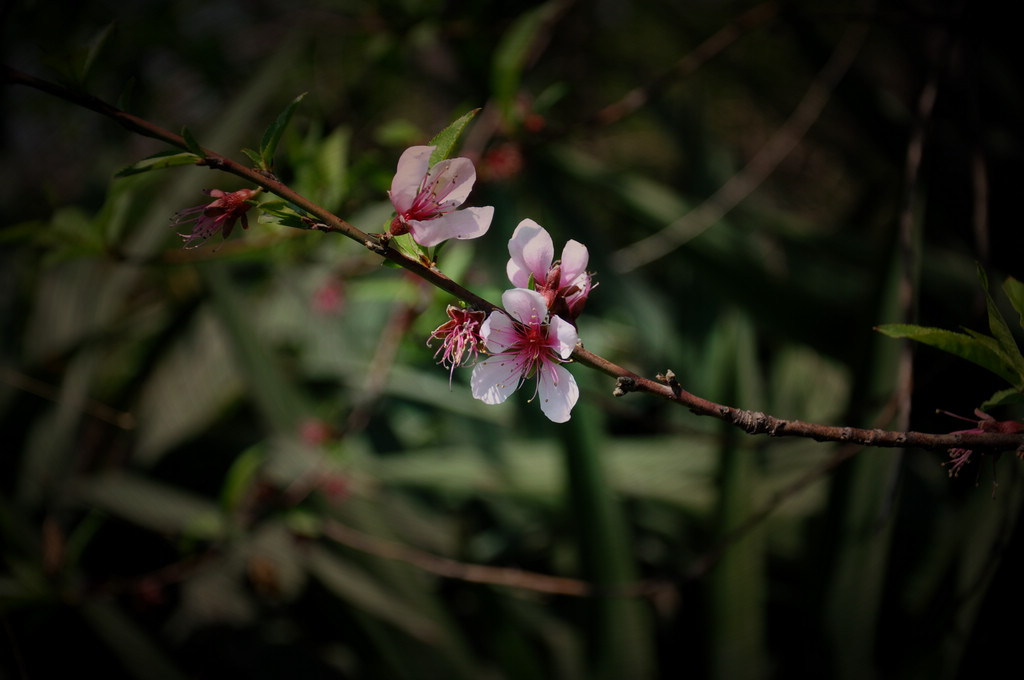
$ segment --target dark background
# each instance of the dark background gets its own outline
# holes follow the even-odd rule
[[[951,479],[938,452],[876,450],[852,453],[833,444],[747,437],[641,394],[614,399],[610,379],[574,366],[583,395],[568,425],[547,423],[526,388],[502,406],[488,408],[470,398],[467,370],[457,371],[451,389],[424,342],[450,302],[342,238],[263,223],[182,252],[170,216],[205,201],[200,189],[243,189],[239,179],[189,166],[116,180],[115,172],[164,148],[99,116],[27,87],[0,88],[0,278],[0,624],[0,676],[37,678],[101,667],[108,677],[592,678],[597,677],[977,677],[1012,664],[1021,561],[1019,460],[975,460]],[[785,418],[866,427],[943,432],[973,427],[935,410],[968,415],[1005,383],[970,363],[927,347],[914,348],[911,411],[899,408],[901,344],[872,330],[888,321],[988,331],[977,265],[984,267],[1011,326],[1019,320],[998,289],[1006,276],[1020,277],[1021,85],[1014,26],[993,3],[551,2],[547,3],[373,2],[152,2],[4,3],[0,53],[6,65],[89,92],[240,161],[290,100],[307,91],[276,156],[276,173],[297,190],[368,232],[381,231],[391,212],[386,195],[398,156],[470,109],[482,108],[461,143],[479,172],[471,203],[497,208],[488,236],[444,249],[440,268],[490,300],[501,299],[508,239],[519,219],[534,218],[561,244],[571,238],[587,244],[598,283],[578,326],[586,347],[646,376],[671,368],[694,394]],[[600,595],[583,598],[437,576],[429,555],[595,583]],[[723,189],[732,209],[687,238],[663,243],[650,263],[623,267],[624,250],[681,218]],[[772,149],[782,149],[763,181],[735,188]],[[729,532],[779,498],[785,500],[740,539]],[[845,48],[852,60],[821,88],[830,58]],[[370,536],[368,548],[338,526]],[[395,547],[411,564],[379,555]]]

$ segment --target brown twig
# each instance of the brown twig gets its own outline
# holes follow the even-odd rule
[[[707,230],[734,208],[766,180],[781,162],[797,145],[820,115],[833,90],[851,65],[863,42],[867,27],[856,25],[848,29],[828,61],[809,86],[797,107],[785,122],[740,172],[734,175],[713,194],[697,207],[662,229],[615,252],[612,259],[613,265],[621,272],[630,271],[658,259]]]
[[[397,542],[369,535],[335,521],[326,521],[321,529],[325,536],[347,547],[382,558],[404,562],[424,571],[441,577],[469,582],[500,586],[546,594],[576,597],[611,596],[622,597],[647,597],[662,596],[671,585],[651,582],[640,582],[622,585],[612,589],[605,588],[599,589],[588,582],[572,578],[555,576],[513,568],[466,563],[440,556]]]
[[[3,365],[0,369],[0,378],[13,388],[29,393],[54,402],[61,402],[61,389]],[[83,412],[97,419],[124,430],[132,430],[136,425],[136,420],[133,414],[119,410],[94,400],[87,400],[82,407]]]
[[[672,68],[663,73],[648,84],[634,88],[619,100],[604,107],[592,117],[591,124],[597,126],[606,126],[616,122],[640,109],[661,90],[677,79],[694,73],[698,68],[732,44],[747,31],[769,21],[778,14],[780,7],[778,2],[770,1],[755,6],[719,30],[674,64]]]
[[[614,396],[622,396],[630,392],[647,393],[684,406],[697,415],[711,416],[730,423],[752,435],[789,436],[886,448],[914,447],[931,450],[945,450],[955,448],[966,448],[981,452],[1014,450],[1024,453],[1024,434],[968,433],[934,434],[814,424],[798,420],[782,419],[760,412],[746,410],[716,403],[692,394],[682,388],[673,371],[669,370],[657,377],[657,381],[644,378],[578,346],[572,357],[578,362],[617,378]]]

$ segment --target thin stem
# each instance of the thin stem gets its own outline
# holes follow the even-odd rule
[[[513,568],[467,563],[423,551],[405,544],[369,535],[330,519],[322,525],[323,534],[329,539],[353,549],[382,558],[404,562],[424,571],[444,578],[513,588],[546,594],[579,597],[610,596],[623,597],[653,597],[671,594],[672,585],[653,582],[639,582],[620,584],[602,589],[579,579],[555,576]]]

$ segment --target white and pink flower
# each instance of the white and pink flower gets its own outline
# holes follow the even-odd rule
[[[571,239],[564,246],[560,260],[555,261],[553,241],[547,231],[533,220],[524,218],[517,227],[509,243],[510,258],[507,264],[507,274],[513,285],[522,288],[532,288],[543,296],[552,314],[557,314],[572,322],[579,316],[593,286],[591,274],[586,271],[590,254],[585,245]]]
[[[545,298],[538,292],[524,288],[514,288],[502,294],[502,303],[507,313],[493,311],[481,326],[480,333],[486,348],[493,355],[475,366],[471,379],[472,395],[488,404],[501,404],[529,378],[536,376],[537,384],[534,396],[540,396],[542,412],[553,422],[566,422],[579,396],[579,389],[573,377],[561,364],[568,360],[578,341],[577,331],[573,325],[556,315],[550,316]]]
[[[409,232],[420,246],[430,247],[449,239],[469,239],[481,236],[488,231],[495,210],[492,206],[457,209],[465,202],[475,182],[476,172],[472,162],[467,158],[443,159],[430,168],[430,158],[435,146],[415,146],[409,148],[401,155],[389,195],[397,214],[390,224],[389,232],[395,237]]]

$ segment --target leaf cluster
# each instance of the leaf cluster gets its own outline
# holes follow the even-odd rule
[[[958,356],[992,372],[1009,383],[1011,387],[996,392],[980,406],[983,411],[1001,405],[1024,402],[1024,359],[1018,342],[990,291],[987,273],[978,265],[978,277],[985,295],[990,335],[964,328],[961,332],[909,324],[889,324],[878,326],[877,330],[890,337],[910,339]],[[1011,276],[1006,278],[1002,286],[1003,292],[1019,316],[1020,325],[1024,329],[1024,284]]]

